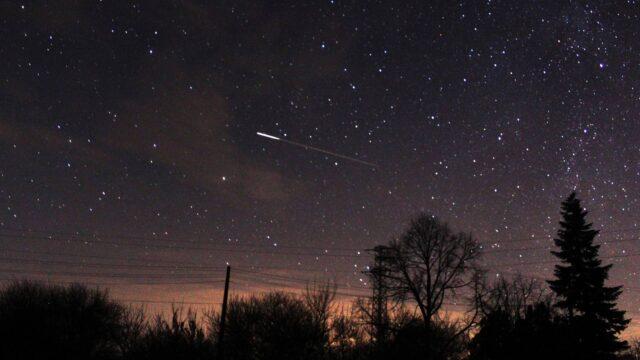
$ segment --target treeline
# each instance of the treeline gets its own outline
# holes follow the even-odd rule
[[[226,321],[224,347],[217,343],[220,323],[220,313],[212,310],[198,313],[189,309],[174,308],[169,315],[148,317],[141,308],[127,306],[109,297],[107,290],[91,289],[79,284],[67,286],[47,285],[29,281],[19,281],[4,287],[0,294],[0,354],[2,359],[215,359],[358,359],[387,358],[401,354],[418,355],[423,352],[421,321],[408,311],[398,313],[389,323],[389,337],[382,348],[372,342],[374,328],[368,321],[367,315],[358,311],[355,307],[341,311],[335,301],[335,287],[328,285],[309,288],[304,295],[298,296],[281,292],[274,292],[259,296],[230,299]],[[449,349],[462,356],[464,344],[460,341]],[[438,326],[442,338],[453,329]]]
[[[385,359],[394,358],[446,360],[569,359],[583,360],[640,359],[640,347],[618,338],[629,322],[616,305],[622,287],[606,287],[610,265],[603,265],[598,257],[599,246],[593,243],[598,233],[586,219],[587,213],[573,193],[562,204],[562,216],[553,253],[558,259],[553,278],[547,281],[516,275],[491,281],[480,265],[481,248],[471,234],[453,232],[446,224],[427,214],[417,215],[401,235],[387,244],[375,248],[373,262],[367,272],[373,289],[370,296],[357,299],[350,307],[336,302],[336,287],[330,284],[310,284],[302,296],[276,292],[230,300],[224,326],[225,339],[219,344],[220,313],[214,310],[198,312],[177,307],[167,316],[150,317],[140,308],[129,307],[110,298],[107,291],[78,285],[55,286],[26,281],[15,282],[0,289],[0,359],[7,359],[252,359]]]

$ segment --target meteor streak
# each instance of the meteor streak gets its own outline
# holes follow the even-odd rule
[[[285,139],[274,136],[260,132],[255,133],[259,136],[267,138],[275,141],[279,141],[287,143],[296,146],[301,147],[305,149],[319,152],[343,159],[353,161],[365,165],[377,168],[379,165],[372,163],[355,158],[333,152],[308,145]]]
[[[281,139],[277,137],[260,132],[257,132],[257,135],[261,136],[274,140],[280,141]]]

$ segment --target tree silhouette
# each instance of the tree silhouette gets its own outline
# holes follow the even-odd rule
[[[628,350],[621,356],[620,355],[620,360],[640,360],[640,339],[638,338],[633,338],[630,342],[630,346]]]
[[[504,277],[500,277],[491,284],[488,284],[484,281],[479,284],[481,288],[477,293],[478,297],[477,300],[480,311],[484,316],[494,312],[502,312],[506,314],[511,318],[518,318],[523,317],[527,309],[532,306],[542,303],[549,305],[552,303],[552,296],[542,281],[532,278],[526,278],[518,272],[510,280]]]
[[[316,327],[323,330],[323,343],[328,345],[330,341],[330,324],[332,313],[335,309],[333,307],[336,295],[337,285],[331,282],[321,283],[314,282],[307,285],[306,290],[302,295],[302,299],[307,310],[311,313],[313,321],[316,325]]]
[[[428,326],[448,298],[455,295],[462,290],[473,286],[474,275],[477,268],[475,262],[480,254],[477,243],[470,234],[461,233],[455,234],[451,231],[447,224],[439,222],[435,217],[425,214],[421,214],[412,220],[409,227],[398,240],[394,240],[387,246],[376,252],[377,268],[385,279],[385,283],[390,295],[400,299],[410,298],[415,301],[424,322]]]
[[[225,325],[227,333],[224,340],[225,358],[240,360],[303,359],[319,359],[324,356],[327,342],[326,336],[327,332],[317,320],[317,313],[308,308],[302,299],[280,292],[272,292],[260,297],[256,296],[251,296],[247,298],[235,298],[230,301]],[[211,333],[216,334],[219,327],[219,314],[214,314],[211,318]]]
[[[211,359],[214,354],[213,343],[208,339],[202,326],[198,321],[197,312],[187,308],[185,316],[182,308],[172,307],[170,320],[165,319],[162,315],[157,315],[151,323],[146,326],[142,334],[133,340],[133,346],[122,356],[126,360],[156,360],[171,359],[200,360]]]
[[[384,278],[385,293],[396,300],[403,302],[408,299],[415,302],[424,326],[412,327],[408,334],[414,335],[422,333],[424,337],[422,341],[428,345],[426,349],[443,349],[448,347],[434,344],[437,327],[434,323],[446,300],[452,300],[462,292],[474,291],[478,270],[476,262],[480,254],[477,243],[470,234],[452,232],[447,224],[440,222],[434,217],[423,213],[412,219],[410,225],[399,239],[391,241],[387,247],[376,247],[376,275]],[[453,344],[456,338],[468,330],[473,323],[473,317],[463,326],[455,325],[459,330],[451,334],[450,338],[444,341]]]
[[[627,348],[627,343],[618,339],[617,335],[625,329],[629,322],[624,316],[624,311],[616,309],[616,301],[622,290],[622,286],[608,287],[604,284],[612,265],[603,265],[598,257],[599,245],[594,245],[593,242],[598,233],[586,219],[587,212],[582,207],[574,192],[562,204],[562,219],[555,243],[561,250],[551,252],[561,260],[561,264],[555,266],[555,279],[547,282],[558,297],[556,307],[565,312],[566,325],[568,328],[566,332],[575,348],[574,359],[614,359],[616,352]]]
[[[124,334],[127,308],[116,302],[109,299],[108,292],[101,290],[93,290],[77,284],[66,287],[58,286],[47,286],[35,282],[24,281],[11,283],[0,291],[0,359],[50,359],[54,358],[65,359],[114,359],[121,353],[120,346]]]
[[[330,337],[329,346],[330,354],[329,358],[339,360],[371,359],[366,337],[366,332],[358,318],[357,310],[355,304],[350,308],[350,312],[347,312],[343,309],[332,317],[330,328]]]
[[[460,324],[446,317],[442,318],[434,318],[427,327],[418,311],[406,312],[401,311],[395,314],[401,316],[392,322],[388,339],[381,348],[375,348],[374,359],[431,359],[435,360],[458,359],[462,358],[467,346],[467,336],[460,336]]]
[[[560,329],[557,323],[557,317],[551,305],[551,298],[539,282],[534,279],[528,280],[517,274],[512,280],[501,279],[483,289],[479,302],[481,317],[478,331],[469,344],[470,355],[468,360],[496,360],[519,359],[527,360],[550,359],[564,359],[566,353],[562,348]]]

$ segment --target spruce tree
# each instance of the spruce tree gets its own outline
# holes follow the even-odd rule
[[[605,283],[612,265],[603,265],[598,256],[600,246],[593,243],[599,231],[593,229],[591,223],[587,223],[586,216],[588,212],[583,209],[574,192],[562,204],[562,219],[555,243],[560,250],[551,252],[561,260],[561,264],[555,266],[555,280],[547,281],[558,298],[556,305],[563,312],[568,340],[575,351],[575,359],[615,359],[615,353],[626,348],[627,343],[618,339],[618,335],[627,327],[629,320],[624,317],[625,312],[617,309],[616,302],[622,291],[622,286],[606,287]]]

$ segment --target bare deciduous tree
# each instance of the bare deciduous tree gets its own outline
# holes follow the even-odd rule
[[[392,241],[388,246],[375,248],[376,263],[381,267],[389,295],[397,300],[404,301],[409,299],[414,301],[427,328],[431,326],[435,317],[448,299],[452,300],[466,289],[473,291],[477,276],[478,269],[476,261],[480,255],[478,244],[469,233],[453,233],[447,225],[426,214],[420,214],[412,220],[409,227],[400,238]]]
[[[314,282],[307,285],[305,293],[303,295],[303,300],[306,306],[314,316],[314,320],[321,326],[326,329],[328,329],[328,324],[332,311],[334,301],[336,296],[337,286],[335,283],[328,282],[324,283],[318,283]]]
[[[638,338],[632,338],[629,342],[630,348],[624,353],[620,356],[620,360],[640,360],[640,339]]]
[[[363,351],[363,347],[365,346],[367,337],[365,329],[358,320],[357,311],[353,306],[347,311],[343,308],[332,316],[330,331],[331,336],[329,342],[329,346],[335,358],[345,358],[355,350]]]
[[[484,282],[479,286],[480,290],[476,292],[478,306],[483,316],[499,310],[515,318],[523,316],[528,307],[541,303],[550,304],[552,300],[552,294],[546,288],[542,282],[534,278],[527,279],[518,273],[509,280],[503,277],[501,277],[492,284],[488,285]]]

